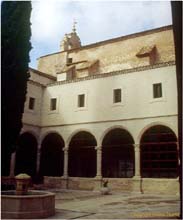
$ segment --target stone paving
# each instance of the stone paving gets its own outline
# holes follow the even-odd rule
[[[48,219],[178,219],[179,214],[180,204],[179,197],[176,195],[158,195],[134,193],[111,192],[111,195],[102,195],[98,192],[69,190],[51,190],[56,193],[56,215]]]

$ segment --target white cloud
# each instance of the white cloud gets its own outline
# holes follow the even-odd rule
[[[146,29],[150,29],[170,24],[172,23],[170,2],[158,1],[160,2],[154,1],[115,1],[73,1],[69,0],[65,1],[60,1],[32,1],[32,14],[31,18],[32,26],[32,43],[34,48],[31,54],[35,55],[37,50],[38,57],[43,50],[50,48],[50,52],[54,52],[59,51],[59,44],[65,33],[68,33],[72,31],[72,25],[74,17],[77,21],[77,32],[81,39],[82,44],[88,44],[107,39],[142,31]]]

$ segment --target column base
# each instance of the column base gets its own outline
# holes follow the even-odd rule
[[[141,176],[134,176],[133,179],[133,190],[135,193],[142,194],[144,193],[142,187],[142,180]]]
[[[102,180],[103,177],[100,175],[96,175],[95,178],[97,180]]]
[[[133,176],[133,180],[134,179],[140,180],[141,178],[141,176],[140,175],[137,175]]]
[[[99,176],[99,175],[95,177],[94,180],[94,187],[93,191],[96,192],[100,192],[102,185],[102,176]]]
[[[68,179],[69,176],[68,175],[64,175],[60,178],[64,179]]]
[[[64,189],[68,189],[68,185],[69,177],[65,175],[61,177],[62,181],[62,188]]]

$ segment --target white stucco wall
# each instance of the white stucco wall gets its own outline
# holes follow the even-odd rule
[[[119,75],[108,77],[82,81],[78,82],[59,85],[48,86],[45,91],[43,98],[42,120],[41,125],[43,126],[60,125],[81,123],[85,123],[114,120],[124,120],[138,118],[162,116],[168,115],[177,114],[177,101],[175,65],[161,68],[147,70],[139,72]],[[152,83],[162,83],[163,94],[163,98],[157,99],[153,99]],[[113,90],[118,88],[122,88],[122,104],[113,104]],[[77,107],[78,94],[85,94],[86,98],[86,107],[82,108]],[[58,107],[56,111],[52,112],[49,112],[50,98],[58,98]]]
[[[27,90],[26,99],[24,107],[24,112],[22,118],[23,123],[25,124],[29,124],[37,126],[40,126],[41,122],[41,115],[42,101],[42,97],[44,88],[40,85],[33,84],[29,82],[28,81]],[[35,98],[35,106],[34,110],[30,110],[29,107],[29,99],[30,97]]]
[[[61,84],[61,85],[54,84],[43,89],[42,87],[36,85],[28,84],[28,90],[27,97],[36,97],[36,105],[34,111],[28,110],[28,100],[25,104],[25,111],[23,117],[23,121],[26,126],[38,126],[40,129],[40,142],[48,132],[58,132],[63,138],[67,146],[73,134],[81,130],[89,131],[94,135],[99,145],[102,143],[102,138],[106,131],[118,126],[127,129],[131,134],[134,139],[135,143],[139,143],[142,134],[149,126],[161,124],[170,127],[177,135],[177,98],[176,79],[175,66],[168,66],[159,68],[130,73],[107,77],[88,80],[82,80],[77,82]],[[153,99],[152,83],[162,83],[163,98],[157,99]],[[113,89],[117,88],[122,88],[122,104],[113,104]],[[86,94],[86,107],[82,108],[77,107],[78,94]],[[50,98],[57,98],[57,109],[54,111],[50,111]]]

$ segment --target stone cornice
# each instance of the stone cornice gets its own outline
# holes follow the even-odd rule
[[[108,77],[112,76],[125,74],[137,72],[144,71],[146,70],[159,68],[164,67],[175,65],[175,61],[168,61],[170,62],[165,62],[152,65],[137,67],[129,69],[127,69],[116,71],[105,73],[93,75],[85,77],[79,78],[74,79],[70,80],[61,81],[49,84],[46,86],[54,86],[66,84],[80,82],[82,81],[95,79],[100,78]]]

